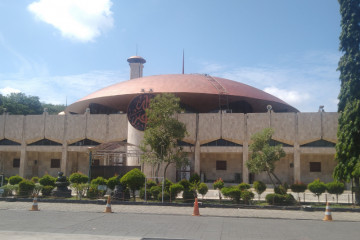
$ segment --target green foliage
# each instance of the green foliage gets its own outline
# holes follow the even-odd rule
[[[107,185],[107,180],[102,177],[98,176],[100,177],[98,177],[95,179],[91,180],[91,184],[98,185]]]
[[[104,183],[103,178],[101,177],[103,179],[100,179],[96,181],[94,181],[96,183],[93,183],[93,181],[97,179],[93,179],[89,187],[86,194],[87,197],[92,199],[99,198],[104,196],[106,192],[105,190],[99,190],[98,187],[100,185],[105,185],[103,184],[97,184],[100,183]]]
[[[175,200],[177,195],[182,191],[184,190],[184,189],[183,185],[182,185],[178,183],[171,185],[169,191],[171,196],[171,200]]]
[[[154,199],[157,199],[157,196],[160,195],[158,194],[162,192],[162,187],[160,186],[152,186],[150,189],[150,191]]]
[[[170,194],[168,192],[164,192],[163,194],[163,198],[164,202],[167,201],[171,200],[170,199]],[[160,201],[162,200],[162,193],[160,192],[157,197],[157,200]]]
[[[319,203],[319,199],[320,195],[326,191],[326,185],[318,179],[314,180],[311,184],[310,182],[307,187],[308,187],[308,189],[318,197],[318,201]]]
[[[305,192],[306,188],[307,190],[307,185],[303,183],[297,183],[299,182],[292,184],[290,187],[291,191],[296,193],[300,193]]]
[[[282,194],[280,195],[286,194],[288,189],[287,186],[288,185],[278,185],[280,186],[276,186],[274,189],[274,192],[277,194]]]
[[[164,173],[163,175],[166,179],[166,171],[168,166],[173,163],[179,168],[189,163],[186,157],[187,155],[178,144],[186,135],[186,125],[175,118],[176,114],[181,113],[180,103],[180,99],[171,94],[158,94],[150,103],[150,107],[146,109],[147,121],[147,125],[144,134],[144,139],[141,148],[144,153],[142,156],[142,161],[150,164],[158,169],[161,164],[165,163]],[[155,176],[158,176],[157,171]]]
[[[336,194],[337,204],[338,202],[338,195],[342,194],[343,193],[345,189],[345,185],[343,183],[336,181],[334,181],[326,184],[326,188],[328,192],[328,193],[332,194]]]
[[[8,181],[10,185],[15,185],[20,183],[20,182],[24,180],[23,178],[18,175],[13,176],[9,177]]]
[[[133,198],[135,202],[136,200],[135,195],[135,191],[140,189],[140,188],[144,186],[145,182],[145,175],[137,168],[135,168],[125,174],[120,180],[120,183],[123,185],[128,187],[133,193]]]
[[[65,110],[66,106],[64,105],[57,105],[46,103],[40,103],[42,104],[42,108],[47,108],[48,115],[49,114],[51,114],[56,115],[61,112]]]
[[[248,190],[245,190],[241,191],[241,197],[244,201],[245,204],[249,204],[250,202],[254,197],[254,193]]]
[[[184,179],[183,178],[180,182],[179,180],[179,184],[180,184],[185,188],[183,189],[188,189],[186,190],[190,189],[191,184],[188,180]]]
[[[275,194],[267,194],[265,198],[266,202],[271,205],[292,205],[296,202],[295,201],[294,197],[290,194],[279,194],[273,193]]]
[[[89,179],[88,176],[80,172],[75,172],[77,173],[72,173],[69,178],[70,182],[73,184],[83,184],[87,183]]]
[[[145,199],[145,187],[144,187],[142,188],[141,188],[139,192],[139,196],[141,199]],[[152,188],[147,188],[146,191],[146,199],[149,200],[152,198],[152,194],[150,190]]]
[[[338,127],[338,141],[336,145],[336,152],[335,159],[339,162],[334,170],[334,178],[337,180],[350,181],[352,178],[355,186],[355,198],[356,204],[360,205],[360,128],[360,6],[358,1],[348,0],[339,0],[340,6],[340,11],[342,18],[341,23],[342,31],[340,37],[340,49],[343,53],[338,65],[338,69],[340,72],[341,87],[339,97],[338,110],[339,114]]]
[[[52,190],[56,187],[48,185],[44,185],[41,191],[42,195],[42,196],[46,197],[44,196],[50,196],[52,192]]]
[[[151,180],[148,180],[146,184],[146,188],[149,190],[152,186],[156,186],[157,185],[155,181]]]
[[[35,183],[35,186],[33,190],[33,195],[38,196],[40,193],[43,187],[43,186],[39,184],[41,183]]]
[[[45,175],[39,179],[39,183],[44,186],[50,186],[55,187],[56,178],[51,176],[47,174]]]
[[[259,200],[260,202],[260,197],[261,195],[266,189],[267,188],[265,183],[261,181],[255,181],[253,184],[253,186],[255,190],[259,196]]]
[[[3,196],[4,197],[12,196],[13,195],[13,191],[17,191],[18,189],[18,185],[14,185],[6,184],[7,185],[3,185],[0,189],[4,189]]]
[[[203,195],[202,196],[203,199],[204,197],[207,193],[208,192],[208,188],[207,184],[203,183],[200,183],[197,190],[198,190],[199,194]]]
[[[241,191],[246,190],[251,188],[251,185],[246,183],[242,183],[238,185],[237,184],[237,189],[238,187]]]
[[[213,183],[213,187],[214,189],[218,189],[221,190],[224,186],[224,181],[220,178],[218,179]]]
[[[195,198],[194,193],[195,192],[191,189],[184,189],[183,191],[182,198],[183,196],[183,201],[187,203],[192,202],[193,202]]]
[[[270,128],[265,128],[264,130],[255,134],[251,137],[252,143],[249,148],[252,153],[250,159],[246,162],[247,168],[248,166],[250,172],[253,173],[258,174],[262,172],[266,172],[275,188],[277,186],[272,178],[272,175],[276,179],[278,184],[282,184],[278,177],[274,173],[275,167],[275,163],[285,156],[285,153],[281,145],[274,146],[270,146],[270,142],[274,133],[274,130]]]
[[[72,182],[71,187],[74,189],[76,193],[76,198],[81,200],[84,197],[88,190],[89,186],[89,184],[87,183],[73,183]],[[76,179],[78,179],[77,177]]]
[[[119,185],[120,183],[120,178],[117,176],[116,176],[109,178],[107,181],[107,187],[112,190],[114,190],[116,185]]]
[[[200,180],[201,180],[199,175],[197,173],[193,173],[195,174],[192,174],[189,180],[190,183],[200,182]]]
[[[35,183],[38,183],[40,178],[36,176],[35,176],[31,178],[31,181]]]
[[[221,190],[221,192],[224,196],[229,198],[233,200],[234,202],[238,203],[240,202],[241,194],[241,190],[237,187],[223,187]]]
[[[35,183],[29,180],[23,179],[19,184],[19,194],[17,194],[21,197],[28,197],[32,194],[35,187]]]
[[[165,179],[164,186],[164,190],[168,192],[170,191],[170,188],[172,184],[173,186],[173,181],[172,183],[169,179]]]

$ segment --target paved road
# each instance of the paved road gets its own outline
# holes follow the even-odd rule
[[[200,217],[191,217],[192,207],[139,206],[127,205],[112,205],[113,214],[104,214],[105,205],[83,204],[39,203],[40,211],[36,212],[27,211],[31,208],[31,203],[15,202],[0,202],[0,239],[35,239],[84,239],[92,240],[97,239],[220,239],[347,239],[359,239],[360,213],[348,213],[332,212],[334,222],[323,222],[324,213],[320,212],[269,210],[234,209],[200,208]]]

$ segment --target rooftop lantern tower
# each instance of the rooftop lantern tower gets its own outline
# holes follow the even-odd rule
[[[143,77],[143,64],[146,63],[146,60],[143,58],[139,56],[133,56],[131,57],[130,57],[126,60],[129,62],[130,68],[130,79],[139,78]]]

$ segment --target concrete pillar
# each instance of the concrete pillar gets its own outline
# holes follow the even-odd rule
[[[200,143],[199,141],[196,141],[195,148],[195,157],[194,172],[200,175],[201,167],[201,160],[200,156],[201,152]]]
[[[26,145],[24,144],[21,145],[20,158],[20,163],[19,174],[21,177],[26,178],[26,172],[27,162],[27,158]]]
[[[301,182],[301,158],[300,145],[297,143],[295,143],[294,148],[294,183],[297,182]]]
[[[130,122],[128,122],[128,137],[127,142],[134,145],[135,146],[128,146],[127,148],[128,152],[133,152],[139,150],[138,146],[139,147],[143,140],[144,134],[144,132],[136,129],[132,126]],[[126,165],[129,166],[140,166],[140,160],[138,156],[131,156],[131,153],[130,156],[127,157],[127,161]]]
[[[246,183],[249,183],[249,171],[246,165],[246,163],[248,160],[249,155],[248,148],[248,143],[246,140],[243,144],[243,163],[242,170],[243,168],[242,175],[243,180],[242,181]]]
[[[64,143],[63,144],[61,160],[61,172],[63,172],[65,176],[69,176],[67,175],[69,174],[67,170],[68,160],[68,146],[66,142]]]

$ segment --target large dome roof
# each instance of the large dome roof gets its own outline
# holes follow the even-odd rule
[[[171,74],[169,75],[159,75],[137,78],[122,82],[106,87],[87,96],[68,106],[65,112],[80,113],[84,113],[86,108],[96,105],[100,106],[104,109],[108,108],[113,110],[126,112],[130,101],[136,96],[145,92],[160,93],[172,93],[179,97],[184,107],[189,111],[202,113],[218,111],[220,109],[230,109],[234,112],[242,112],[246,113],[253,112],[267,112],[267,105],[271,105],[274,112],[298,112],[298,110],[278,98],[258,89],[242,83],[222,78],[198,74]],[[91,111],[95,113],[105,113],[102,111]]]

